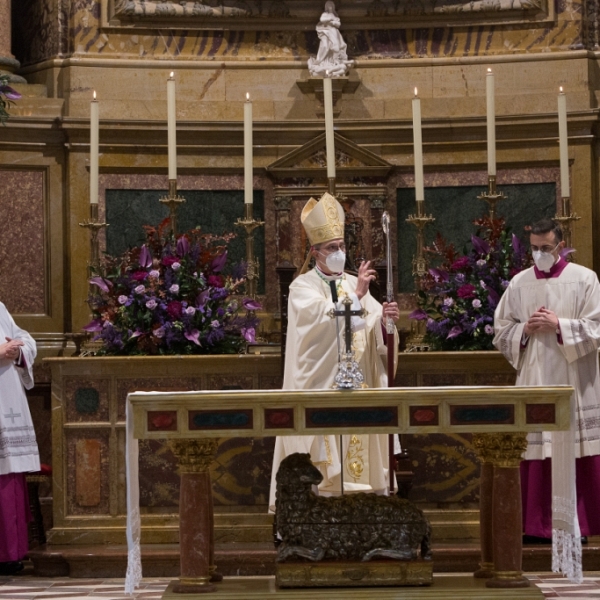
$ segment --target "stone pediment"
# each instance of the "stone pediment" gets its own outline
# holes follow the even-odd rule
[[[309,142],[285,155],[267,167],[267,171],[278,178],[296,177],[315,177],[324,176],[326,171],[326,148],[325,133],[322,133]],[[394,166],[372,152],[361,147],[334,131],[336,162],[336,169],[338,176],[355,177],[386,177]]]

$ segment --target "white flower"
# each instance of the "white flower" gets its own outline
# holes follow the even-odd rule
[[[481,306],[481,301],[478,299],[474,299],[472,302],[472,306],[475,308],[480,308]]]
[[[480,286],[484,289],[486,289],[486,283],[482,280],[480,280]]]
[[[178,294],[179,292],[179,285],[177,284],[172,284],[169,289],[169,291],[173,294]]]
[[[122,295],[121,294],[118,298],[118,302],[122,305],[123,305],[127,302],[128,298],[128,296]]]
[[[134,290],[135,293],[139,294],[143,294],[145,291],[145,286],[140,284]]]
[[[184,312],[189,315],[194,315],[196,311],[195,307],[191,306],[187,306],[189,307],[185,308]]]
[[[448,297],[443,300],[443,305],[447,307],[449,307],[453,306],[454,302],[454,301],[452,298]]]
[[[181,267],[181,264],[178,262],[174,262],[171,266],[171,267],[174,271],[178,271]]]
[[[477,266],[479,266],[481,267],[486,265],[486,260],[482,259],[480,259],[476,261]]]
[[[218,328],[220,325],[219,321],[215,319],[211,323],[211,327],[216,328]]]

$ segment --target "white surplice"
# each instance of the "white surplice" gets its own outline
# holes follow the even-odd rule
[[[575,484],[575,457],[600,455],[600,376],[597,351],[600,344],[600,286],[595,272],[570,262],[558,276],[538,279],[533,267],[516,275],[510,283],[496,310],[494,344],[517,371],[517,385],[571,385],[574,389],[571,405],[571,432],[528,433],[528,447],[523,458],[530,460],[552,457],[553,533],[553,570],[560,570],[574,580],[581,580],[581,551],[577,518]],[[560,333],[552,332],[535,333],[525,340],[524,335],[525,323],[542,306],[554,312],[559,319]]]
[[[17,326],[4,304],[0,302],[0,343],[4,343],[6,338],[19,339],[25,343],[20,349],[26,365],[22,368],[16,366],[14,361],[9,359],[0,360],[0,475],[37,471],[40,470],[39,454],[32,419],[24,389],[30,389],[34,386],[32,369],[36,353],[36,344],[32,337],[24,330]]]
[[[343,317],[338,322],[326,314],[334,307],[329,283],[320,276],[316,268],[296,278],[290,286],[284,381],[283,390],[331,389],[338,366],[338,349],[344,350],[344,330]],[[369,388],[387,387],[387,348],[381,323],[382,307],[369,293],[359,302],[355,293],[357,278],[346,273],[343,279],[338,281],[338,294],[340,302],[346,294],[353,300],[353,310],[361,306],[369,313],[363,318],[353,317],[353,347],[358,364]],[[388,435],[343,435],[344,470],[343,477],[345,492],[360,491],[386,493],[389,485]],[[310,453],[312,461],[319,467],[324,477],[319,487],[320,494],[337,494],[341,492],[340,477],[342,466],[340,459],[339,436],[332,435],[320,436],[283,436],[276,439],[272,473],[269,506],[272,512],[275,507],[276,475],[280,462],[287,456],[295,452]],[[395,452],[400,451],[396,435]]]

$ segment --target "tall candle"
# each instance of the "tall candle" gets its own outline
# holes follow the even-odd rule
[[[245,204],[252,204],[253,200],[253,132],[252,130],[253,126],[252,103],[247,92],[244,107],[244,200]]]
[[[98,204],[98,189],[99,167],[99,103],[96,97],[96,93],[94,90],[90,108],[90,204]]]
[[[323,80],[324,96],[325,127],[326,139],[327,174],[328,179],[336,178],[335,151],[334,133],[333,122],[333,110],[332,87],[332,81],[327,72]]]
[[[492,176],[496,176],[496,141],[495,118],[495,82],[494,75],[491,68],[488,67],[486,81],[486,97],[487,131],[487,145],[488,167],[488,175]]]
[[[414,151],[415,186],[416,202],[424,201],[424,188],[423,165],[422,135],[421,118],[421,107],[416,86],[414,92],[414,97],[412,101],[413,129]]]
[[[168,176],[169,180],[177,180],[177,161],[176,138],[176,98],[174,73],[171,71],[167,84],[167,114],[168,136]]]
[[[558,111],[559,133],[560,163],[561,185],[561,196],[565,198],[570,196],[569,166],[568,147],[568,133],[567,122],[566,95],[561,86],[558,96]]]

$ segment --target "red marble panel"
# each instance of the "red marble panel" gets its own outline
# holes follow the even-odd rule
[[[2,265],[2,277],[0,277],[0,298],[12,314],[47,314],[46,299],[44,196],[44,175],[43,171],[7,170],[0,170],[0,176],[2,183],[0,187],[0,221],[4,226],[6,235],[0,236],[0,265]]]
[[[280,409],[265,409],[264,412],[265,429],[294,429],[294,410],[291,408],[282,408]]]
[[[147,414],[147,427],[148,431],[177,431],[177,411],[149,411]]]
[[[554,404],[526,404],[526,424],[552,424],[556,422],[556,408]]]
[[[411,426],[424,426],[439,425],[439,407],[434,405],[432,406],[413,406],[409,407],[409,418]]]

